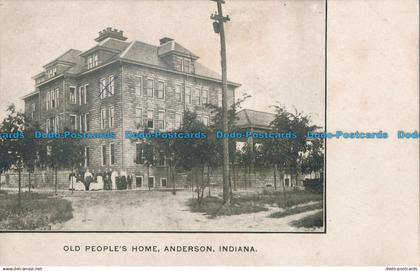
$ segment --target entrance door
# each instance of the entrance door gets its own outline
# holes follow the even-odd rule
[[[288,187],[290,186],[289,178],[286,178],[285,181],[285,186]]]
[[[150,176],[149,178],[148,176],[148,186],[149,188],[153,188],[155,185],[155,178],[154,176]]]
[[[142,187],[143,185],[143,176],[136,176],[136,187]]]

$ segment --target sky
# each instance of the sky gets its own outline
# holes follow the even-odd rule
[[[12,103],[23,109],[22,97],[35,89],[32,77],[42,71],[41,67],[71,48],[84,51],[94,46],[97,33],[108,26],[123,30],[128,41],[137,40],[157,45],[162,37],[171,37],[200,57],[199,62],[220,74],[220,43],[218,35],[214,33],[210,16],[216,9],[216,3],[209,0],[191,0],[187,1],[165,0],[124,0],[116,1],[66,0],[45,0],[21,1],[0,0],[0,118],[4,117],[7,106]],[[276,0],[227,0],[223,10],[231,19],[226,26],[228,79],[243,85],[237,90],[236,98],[246,93],[252,96],[242,106],[246,108],[270,112],[274,111],[273,105],[283,105],[291,110],[295,108],[311,116],[314,123],[323,126],[325,92],[324,75],[325,5],[323,0],[296,0],[292,1]]]

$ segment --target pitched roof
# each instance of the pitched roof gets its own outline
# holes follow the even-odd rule
[[[74,49],[70,49],[52,61],[45,65],[43,66],[46,67],[54,63],[59,61],[66,62],[74,63],[76,64],[83,63],[83,58],[80,57],[80,54],[83,53],[79,50]]]
[[[274,120],[275,116],[275,114],[266,112],[258,111],[250,109],[243,109],[237,113],[237,117],[238,119],[236,125],[240,128],[257,128],[268,129],[270,125],[270,123]]]
[[[120,51],[122,51],[131,43],[123,41],[111,38],[108,38],[104,40],[99,44],[103,47]]]
[[[153,45],[138,41],[128,42],[111,38],[107,38],[88,50],[83,52],[73,49],[69,50],[45,66],[47,66],[58,60],[74,63],[73,65],[66,70],[65,73],[76,75],[89,70],[85,66],[83,56],[95,50],[100,49],[110,50],[116,52],[114,57],[112,57],[106,62],[108,63],[118,59],[131,61],[140,64],[150,65],[170,71],[177,72],[165,62],[161,55],[173,51],[185,55],[187,55],[196,60],[198,57],[190,51],[174,41],[158,46]],[[194,61],[194,71],[191,76],[203,77],[205,79],[209,79],[221,81],[221,75],[204,66],[196,61]],[[228,83],[236,86],[240,85],[230,81]]]
[[[126,49],[123,53],[120,54],[120,58],[163,68],[170,70],[174,70],[159,56],[159,51],[162,55],[161,49],[163,46],[157,46],[138,41],[133,41]],[[221,79],[221,75],[206,67],[200,63],[194,60],[194,67],[195,69],[192,75],[196,75],[220,81]],[[192,53],[180,45],[178,45],[180,50],[191,53],[193,55]],[[170,45],[170,41],[169,43],[162,45],[166,46]],[[232,84],[236,84],[237,83],[228,82]]]

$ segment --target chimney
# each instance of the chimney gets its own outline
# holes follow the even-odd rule
[[[173,39],[168,37],[163,37],[165,38],[162,38],[158,41],[160,41],[160,45],[162,45],[168,42],[173,41]]]
[[[120,40],[124,41],[127,40],[127,37],[124,37],[123,32],[124,31],[109,27],[107,27],[107,28],[99,32],[99,36],[95,39],[95,41],[100,42],[105,39],[109,37]]]

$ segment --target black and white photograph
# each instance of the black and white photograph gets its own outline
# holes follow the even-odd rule
[[[0,141],[0,231],[107,232],[148,232],[325,233],[325,140],[323,136],[326,120],[325,43],[326,13],[324,0],[293,1],[283,0],[264,1],[264,6],[255,1],[15,1],[1,2],[1,14],[14,13],[1,20]]]

